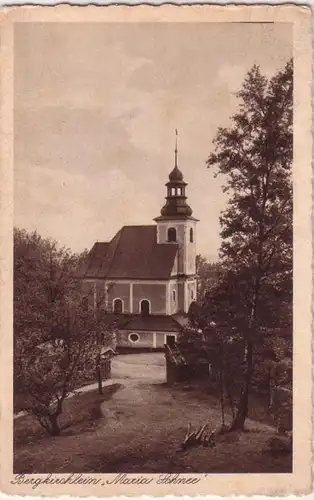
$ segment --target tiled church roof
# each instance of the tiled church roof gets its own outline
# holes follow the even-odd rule
[[[95,243],[90,253],[85,267],[82,271],[82,277],[89,278],[130,279],[166,279],[170,277],[178,247],[177,244],[157,244],[157,226],[152,225],[148,226],[124,226],[109,243]]]

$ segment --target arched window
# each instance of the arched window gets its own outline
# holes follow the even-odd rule
[[[193,242],[194,239],[193,230],[194,229],[190,228],[190,242]]]
[[[174,290],[172,292],[173,300],[175,303],[176,299],[176,291]]]
[[[140,301],[140,313],[145,316],[150,314],[150,302],[148,300],[144,299]]]
[[[177,240],[177,236],[176,229],[172,227],[168,229],[168,242],[176,242]]]
[[[191,300],[194,300],[194,292],[192,288],[191,293]]]
[[[119,314],[123,313],[123,300],[117,298],[113,300],[113,309],[114,313]]]
[[[172,187],[171,190],[171,196],[175,196],[176,192],[176,188]]]

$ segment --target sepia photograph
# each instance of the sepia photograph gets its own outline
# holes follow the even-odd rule
[[[295,70],[293,22],[266,21],[200,22],[140,22],[14,22],[13,27],[13,184],[14,188],[13,247],[13,470],[16,485],[27,483],[29,475],[42,474],[47,484],[60,474],[67,474],[68,483],[86,484],[99,474],[108,474],[107,485],[149,485],[153,476],[163,485],[184,485],[200,474],[290,474],[294,472],[295,309],[294,260],[296,255],[294,206],[295,150]]]

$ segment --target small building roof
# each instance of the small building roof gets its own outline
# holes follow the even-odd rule
[[[126,279],[167,279],[170,277],[174,264],[178,248],[178,244],[157,244],[157,226],[153,225],[147,226],[124,226],[114,237],[109,243],[101,242],[95,243],[89,255],[87,260],[80,273],[81,278]]]
[[[159,315],[155,315],[125,314],[118,314],[110,313],[105,316],[107,323],[121,330],[143,331],[162,332],[177,332],[181,330],[181,325],[177,322],[173,316]]]
[[[104,359],[110,359],[115,356],[117,355],[116,351],[111,347],[106,346],[108,347],[103,346],[101,349],[101,357]]]

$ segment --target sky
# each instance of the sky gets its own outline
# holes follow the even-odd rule
[[[14,135],[15,225],[53,238],[75,251],[89,250],[95,241],[109,241],[123,225],[153,224],[152,219],[160,214],[166,194],[165,184],[174,165],[175,128],[179,133],[179,166],[187,183],[188,202],[199,221],[197,229],[197,252],[216,261],[220,244],[219,215],[227,200],[221,189],[223,180],[206,167],[205,161],[213,148],[212,142],[219,126],[228,126],[239,102],[235,95],[253,64],[259,64],[263,73],[270,76],[283,67],[292,55],[292,30],[290,24],[233,23],[17,23],[14,34]]]

